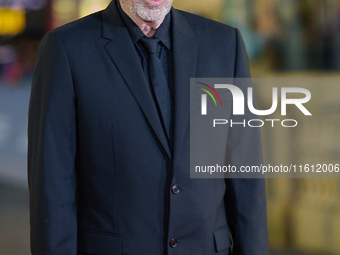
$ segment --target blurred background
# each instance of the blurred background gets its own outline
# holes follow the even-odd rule
[[[39,43],[43,35],[51,29],[106,7],[111,0],[0,0],[0,254],[9,255],[21,255],[29,254],[28,200],[26,175],[27,115],[31,79]],[[174,0],[174,6],[239,28],[245,41],[251,65],[252,76],[261,78],[272,77],[296,77],[315,78],[340,77],[340,0]],[[340,179],[267,179],[268,220],[271,255],[340,255]],[[340,138],[339,134],[340,114],[340,90],[335,85],[333,90],[324,92],[317,103],[322,106],[322,114],[327,122],[310,123],[298,134],[291,132],[278,142],[270,132],[263,132],[264,136],[265,158],[270,154],[282,156],[285,162],[294,163],[330,162],[335,163],[340,160]]]

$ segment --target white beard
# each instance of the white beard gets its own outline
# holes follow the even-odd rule
[[[171,4],[165,3],[165,5],[157,6],[151,6],[147,5],[142,1],[144,0],[140,0],[132,7],[134,12],[135,13],[142,19],[146,21],[150,21],[153,22],[158,21],[162,19],[167,15],[171,8]]]

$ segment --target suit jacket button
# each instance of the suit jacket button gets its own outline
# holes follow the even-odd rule
[[[178,244],[178,243],[177,239],[173,238],[172,238],[169,243],[170,247],[175,248]]]
[[[180,191],[180,189],[178,185],[173,185],[171,189],[173,194],[178,194]]]

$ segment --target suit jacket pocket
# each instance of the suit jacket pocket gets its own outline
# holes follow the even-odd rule
[[[121,255],[121,236],[118,234],[101,232],[89,231],[78,231],[78,254],[84,254],[107,255]]]
[[[213,234],[214,235],[215,247],[216,251],[219,252],[231,247],[231,242],[229,230],[228,226],[227,224],[223,226],[216,229],[215,230]]]

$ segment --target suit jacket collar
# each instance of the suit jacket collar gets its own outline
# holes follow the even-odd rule
[[[128,31],[120,17],[114,0],[109,5],[103,12],[102,38],[110,39],[105,46],[107,52],[118,69],[138,104],[162,148],[165,156],[170,159],[180,156],[185,134],[188,130],[189,126],[190,78],[195,76],[197,53],[197,43],[193,40],[194,34],[191,28],[185,19],[179,11],[173,8],[171,9],[172,21],[173,72],[174,100],[174,141],[173,152],[172,154],[166,136],[163,131],[149,87],[141,66],[138,63],[138,56]]]
[[[183,151],[183,147],[189,150],[189,146],[183,144],[184,141],[189,138],[184,136],[190,136],[190,115],[189,117],[190,109],[190,78],[194,78],[196,75],[196,69],[198,49],[197,40],[195,40],[195,35],[192,29],[180,11],[172,8],[172,25],[173,23],[172,36],[173,40],[172,44],[173,54],[173,69],[174,103],[174,135],[173,158],[174,162],[183,155],[188,155],[189,151]]]

